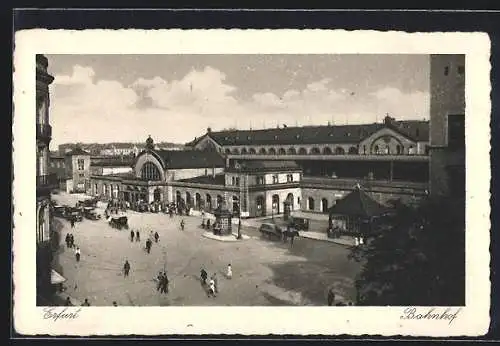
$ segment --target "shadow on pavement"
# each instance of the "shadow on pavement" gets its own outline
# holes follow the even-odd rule
[[[355,297],[355,290],[353,280],[355,273],[354,271],[345,272],[345,268],[334,268],[335,263],[330,267],[321,266],[307,261],[290,261],[292,262],[268,264],[273,271],[273,276],[268,282],[286,291],[292,291],[300,293],[304,300],[308,301],[314,305],[327,305],[327,292],[330,287],[333,287],[337,295],[345,300],[349,300],[353,301]]]

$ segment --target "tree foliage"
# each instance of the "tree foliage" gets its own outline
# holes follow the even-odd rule
[[[378,225],[375,230],[376,235],[363,246],[353,249],[350,257],[365,264],[356,280],[357,298],[357,305],[386,306],[395,306],[418,305],[423,306],[442,305],[465,305],[465,201],[443,199],[427,198],[417,207],[413,208],[400,205],[396,207],[395,213],[384,222],[385,226]]]

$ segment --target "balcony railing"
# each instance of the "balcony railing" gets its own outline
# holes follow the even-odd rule
[[[50,139],[52,134],[52,128],[50,125],[46,124],[41,124],[37,123],[36,125],[37,133],[36,132],[37,138],[39,138]]]
[[[37,181],[36,179],[37,188],[52,189],[57,188],[59,184],[57,174],[53,173],[49,174],[43,175],[37,175]]]

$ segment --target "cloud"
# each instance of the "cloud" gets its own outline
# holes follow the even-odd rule
[[[207,127],[217,130],[230,127],[249,128],[273,127],[279,124],[295,125],[326,124],[330,122],[339,124],[372,122],[376,119],[381,120],[385,113],[389,113],[399,119],[409,119],[428,114],[429,94],[423,92],[405,93],[398,89],[390,87],[382,87],[369,93],[353,93],[349,90],[333,86],[331,80],[327,78],[309,83],[302,88],[286,90],[279,94],[270,92],[257,93],[248,99],[238,99],[236,87],[228,82],[224,73],[209,66],[199,70],[194,69],[178,80],[166,80],[158,76],[149,79],[139,78],[128,86],[114,80],[100,80],[92,68],[75,65],[70,75],[56,75],[51,88],[51,113],[54,135],[53,144],[79,141],[83,142],[142,141],[150,134],[158,141],[186,142],[204,133]]]

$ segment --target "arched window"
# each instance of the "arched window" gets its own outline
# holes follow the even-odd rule
[[[270,154],[268,155],[276,155],[276,149],[274,148],[270,148],[268,153]]]
[[[343,155],[345,154],[345,150],[341,147],[337,147],[335,150],[335,154],[339,155]]]
[[[286,155],[286,150],[284,148],[280,148],[278,151],[278,154],[281,155]]]
[[[325,198],[324,197],[321,201],[321,210],[323,213],[327,213],[328,211],[328,200]]]
[[[351,156],[352,155],[358,154],[358,149],[355,147],[350,147],[348,152]]]
[[[232,153],[230,152],[232,151],[228,148],[229,149],[225,149],[225,153],[228,154]]]
[[[312,147],[311,154],[315,155],[319,155],[320,153],[320,149],[316,147],[314,147],[313,149]]]
[[[260,195],[256,197],[256,216],[263,216],[266,214],[265,205],[265,200],[264,196]]]
[[[280,212],[280,202],[279,195],[276,194],[272,196],[272,209],[275,214],[279,214]]]
[[[195,196],[195,208],[196,210],[200,210],[202,206],[201,195],[198,193],[196,193]]]
[[[154,163],[150,162],[145,162],[141,169],[141,178],[142,180],[153,181],[160,181],[161,179],[161,174],[158,168]]]
[[[255,148],[250,148],[249,153],[254,155],[255,153],[256,155],[256,151]]]
[[[288,154],[291,155],[295,155],[296,153],[296,149],[293,147],[292,147],[288,149]]]
[[[234,152],[232,153],[238,155],[239,153],[239,149],[238,148],[234,148],[232,152]]]
[[[221,207],[223,199],[221,195],[217,195],[216,200],[217,204],[217,208]]]
[[[244,147],[241,151],[241,155],[242,154],[244,155],[248,153],[247,149],[245,148]]]
[[[308,200],[308,210],[313,210],[315,209],[314,200],[312,197],[309,197]]]
[[[304,148],[300,148],[298,153],[300,154],[298,155],[305,155],[307,154],[307,150]]]
[[[266,153],[266,149],[265,148],[261,148],[259,151],[259,154],[261,154],[265,155]]]
[[[209,212],[212,208],[212,203],[211,196],[212,195],[208,194],[206,196],[206,207],[208,211],[209,209]]]
[[[325,147],[323,150],[323,154],[326,155],[331,155],[332,153],[332,151],[330,147]]]

